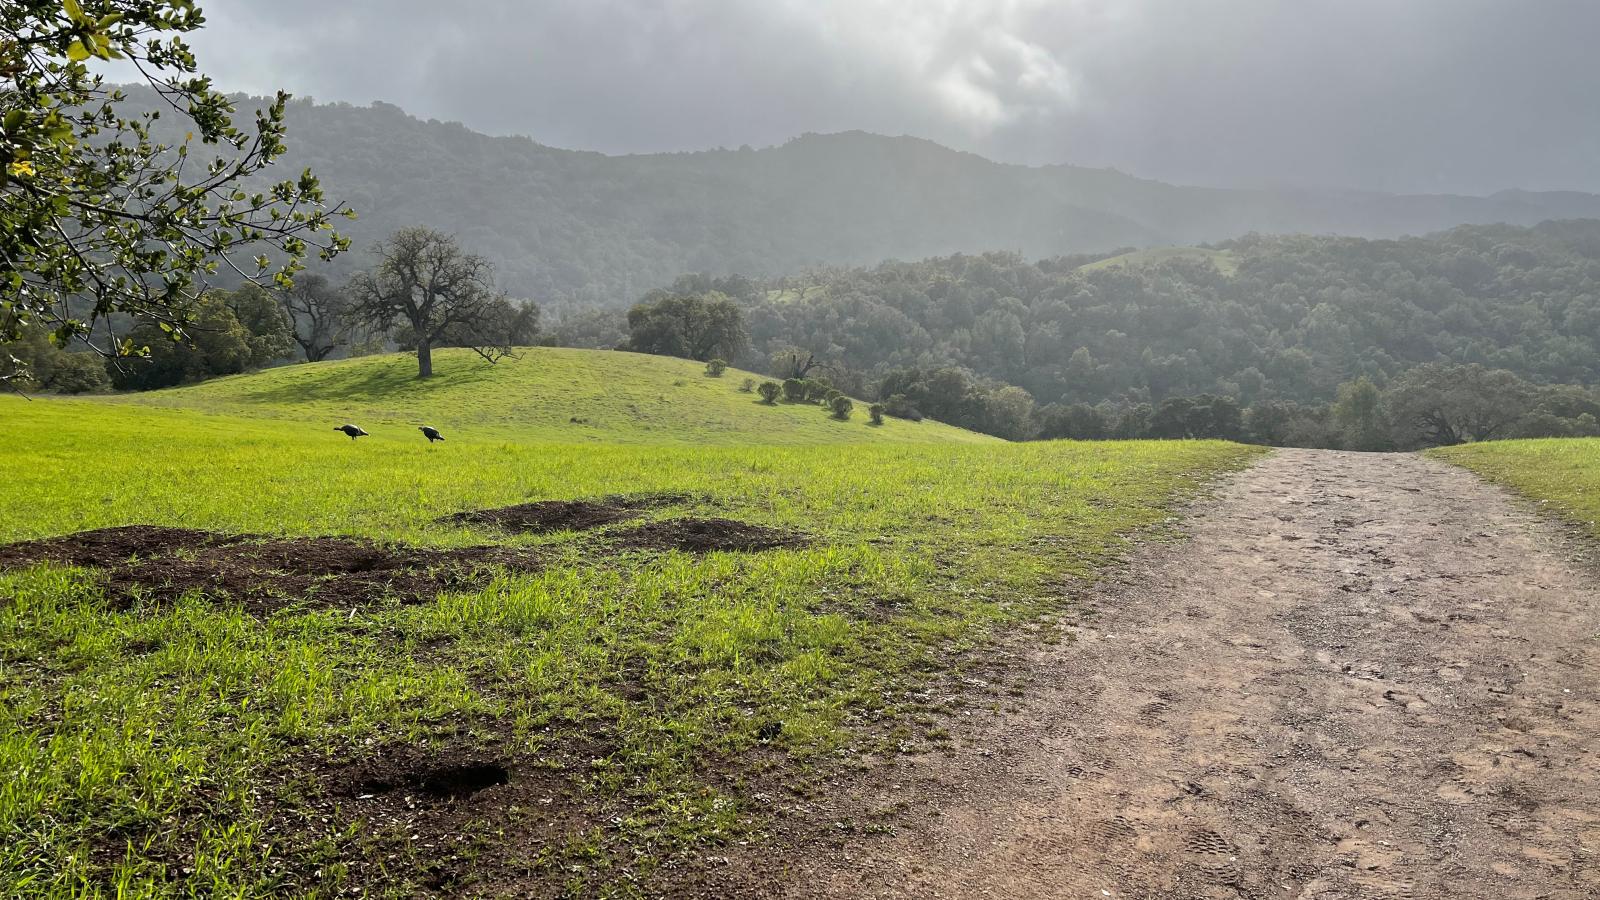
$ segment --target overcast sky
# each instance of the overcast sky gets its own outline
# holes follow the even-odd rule
[[[1105,166],[1174,182],[1225,185],[1293,184],[1409,191],[1486,193],[1506,187],[1600,190],[1600,2],[1593,0],[735,0],[213,0],[203,3],[210,24],[194,41],[203,66],[224,89],[265,92],[279,87],[320,100],[389,101],[425,118],[455,120],[490,133],[525,134],[545,144],[613,153],[771,145],[807,131],[863,130],[921,136],[1004,161]]]

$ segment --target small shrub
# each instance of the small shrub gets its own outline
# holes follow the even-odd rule
[[[888,398],[884,405],[886,414],[899,418],[907,419],[914,422],[920,422],[923,416],[904,394],[895,394]]]
[[[783,381],[782,388],[784,399],[790,402],[801,402],[805,400],[808,392],[807,382],[801,379],[790,378]]]
[[[885,407],[880,403],[874,403],[869,406],[868,411],[872,425],[879,426],[883,425],[883,418],[885,411]]]
[[[721,377],[727,369],[727,362],[719,358],[714,358],[706,363],[706,374],[711,377]]]
[[[739,388],[740,392],[749,393],[755,391],[756,383],[753,378],[747,377],[742,382]]]
[[[758,392],[763,402],[769,404],[776,404],[782,388],[778,383],[773,381],[764,381],[759,385]]]
[[[831,384],[824,378],[818,377],[807,381],[805,399],[810,402],[831,403],[830,397],[831,393],[837,393]]]
[[[832,399],[829,404],[834,418],[841,420],[849,420],[853,407],[853,401],[848,397],[841,394]]]

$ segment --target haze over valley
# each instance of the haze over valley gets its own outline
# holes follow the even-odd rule
[[[1580,900],[1600,892],[1600,262],[1600,3],[1584,0],[416,0],[9,0],[0,4],[0,899],[364,898],[630,900],[1260,900]]]

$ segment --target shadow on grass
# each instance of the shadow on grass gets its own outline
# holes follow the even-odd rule
[[[496,383],[495,365],[464,360],[435,361],[435,375],[427,379],[417,378],[415,359],[407,358],[379,367],[361,367],[333,373],[317,373],[315,378],[299,378],[275,382],[241,392],[240,399],[245,402],[267,404],[289,404],[318,400],[358,402],[379,401],[391,402],[397,399],[420,398],[466,386]]]

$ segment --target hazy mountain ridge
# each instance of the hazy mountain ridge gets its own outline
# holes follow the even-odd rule
[[[1532,224],[1551,218],[1600,217],[1600,196],[1572,192],[1540,193],[1510,190],[1486,197],[1293,190],[1247,190],[1175,186],[1098,168],[1005,165],[921,139],[854,132],[804,135],[774,148],[617,156],[547,147],[527,138],[486,136],[456,123],[420,120],[387,103],[365,107],[297,101],[291,105],[287,171],[310,165],[333,196],[354,206],[362,216],[346,229],[361,244],[405,225],[423,224],[454,232],[471,248],[492,258],[508,291],[543,301],[619,306],[686,271],[775,275],[826,265],[852,265],[987,250],[1011,250],[1029,257],[1224,240],[1246,233],[1333,233],[1374,237],[1427,233],[1466,223]],[[344,272],[366,263],[359,251],[338,266]]]

